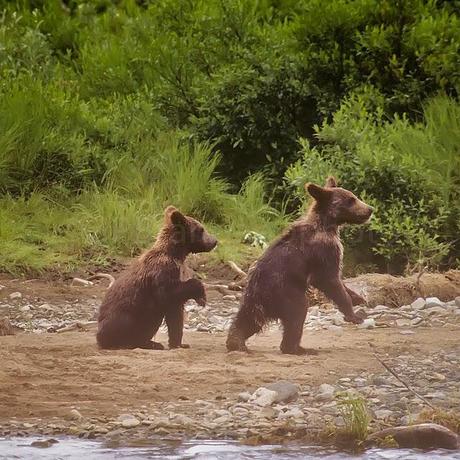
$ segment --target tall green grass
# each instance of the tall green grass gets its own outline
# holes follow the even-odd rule
[[[338,395],[337,398],[337,405],[345,424],[344,428],[345,434],[346,434],[358,442],[362,442],[366,440],[371,419],[368,410],[365,399],[359,394],[356,395],[344,392]]]
[[[244,234],[252,230],[273,237],[286,221],[285,216],[268,205],[265,196],[265,183],[260,175],[249,178],[240,194],[229,194],[227,183],[216,175],[220,157],[214,154],[209,145],[189,142],[177,133],[171,132],[147,141],[152,148],[149,156],[134,156],[130,153],[120,153],[116,164],[108,169],[100,185],[86,185],[77,195],[63,184],[46,187],[17,195],[3,195],[0,199],[0,252],[5,255],[0,261],[0,271],[19,273],[55,270],[62,272],[94,264],[103,265],[114,259],[134,256],[152,243],[162,221],[164,207],[171,203],[185,213],[201,219],[222,242],[218,250],[212,257],[221,260],[233,259],[239,261],[248,255],[257,255],[258,251],[245,247],[241,241]]]

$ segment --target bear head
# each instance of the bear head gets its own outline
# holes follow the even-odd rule
[[[168,230],[168,236],[176,249],[180,252],[185,254],[192,253],[208,252],[215,248],[217,244],[217,239],[206,231],[199,221],[183,214],[173,206],[169,206],[165,211],[165,226]]]
[[[326,182],[324,187],[311,183],[306,184],[305,189],[315,200],[315,208],[317,212],[331,222],[338,225],[347,224],[361,224],[367,222],[370,218],[374,209],[356,197],[352,192],[337,186],[337,182],[333,177],[329,177]]]

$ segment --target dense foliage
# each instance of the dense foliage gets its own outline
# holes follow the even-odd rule
[[[153,223],[165,205],[171,202],[211,224],[234,245],[251,229],[272,238],[286,222],[285,210],[295,211],[304,199],[297,186],[304,180],[323,180],[326,173],[335,172],[346,186],[369,198],[378,209],[364,240],[352,230],[345,235],[355,257],[351,263],[398,271],[458,264],[459,108],[457,101],[460,85],[460,2],[435,0],[154,0],[16,0],[0,0],[0,251],[7,255],[0,263],[0,269],[66,267],[89,260],[104,261],[113,253],[131,255],[151,239]]]

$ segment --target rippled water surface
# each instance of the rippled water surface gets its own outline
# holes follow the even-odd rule
[[[372,449],[360,455],[355,455],[312,447],[286,446],[262,446],[252,447],[229,441],[211,441],[193,440],[185,442],[163,441],[156,444],[132,447],[109,447],[105,444],[98,441],[82,440],[70,438],[59,438],[59,442],[45,448],[32,447],[31,443],[41,438],[13,438],[11,439],[0,439],[0,459],[41,459],[53,460],[66,459],[104,460],[125,458],[130,459],[164,459],[168,460],[183,459],[216,459],[220,460],[241,459],[271,460],[288,459],[357,460],[460,460],[460,452],[444,451],[440,450],[427,452],[404,449]]]

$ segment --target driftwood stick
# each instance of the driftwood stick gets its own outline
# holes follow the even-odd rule
[[[228,285],[219,284],[215,284],[203,283],[205,288],[208,290],[215,290],[219,292],[224,295],[229,293],[230,290]]]
[[[57,333],[61,333],[68,332],[75,330],[80,330],[84,331],[85,329],[82,323],[78,322],[67,326],[63,327],[56,330]]]
[[[369,345],[373,351],[374,356],[381,365],[401,383],[412,393],[427,405],[434,410],[437,410],[437,408],[431,404],[428,400],[413,389],[402,379],[397,374],[393,369],[379,357],[375,351],[375,346],[371,343],[369,343]]]
[[[94,284],[93,282],[88,280],[76,277],[74,277],[71,283],[71,286],[77,285],[90,286]]]
[[[247,276],[246,272],[243,271],[236,263],[232,261],[228,261],[228,264],[232,270],[240,276],[244,278],[248,277]]]
[[[100,278],[104,278],[109,280],[109,283],[108,288],[109,288],[114,284],[115,280],[115,279],[112,275],[105,273],[97,273],[93,275],[89,277],[88,276],[88,280],[92,280]]]

